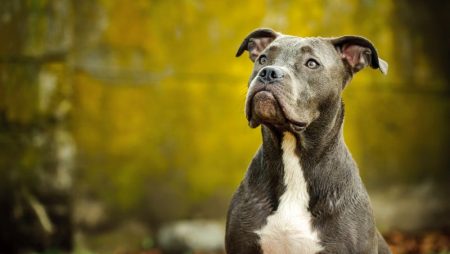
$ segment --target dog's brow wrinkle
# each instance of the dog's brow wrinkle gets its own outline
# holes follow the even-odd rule
[[[278,48],[278,46],[276,45],[271,45],[268,49],[268,51],[272,52],[277,50]]]
[[[309,46],[302,46],[300,49],[302,53],[310,53],[314,50]]]

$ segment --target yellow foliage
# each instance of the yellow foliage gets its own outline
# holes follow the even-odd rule
[[[140,209],[139,204],[148,203],[148,210],[153,211],[158,199],[150,191],[165,193],[176,202],[181,211],[179,216],[188,216],[192,204],[216,196],[229,197],[244,174],[246,168],[260,143],[260,131],[249,129],[243,112],[246,84],[252,65],[245,56],[238,59],[234,58],[237,48],[247,33],[258,27],[271,27],[284,33],[302,36],[338,36],[348,34],[362,35],[370,39],[378,48],[380,56],[390,63],[390,74],[385,78],[377,71],[365,70],[357,74],[345,92],[347,118],[345,126],[345,136],[364,177],[377,185],[381,178],[379,172],[394,177],[406,168],[411,168],[411,179],[420,176],[421,165],[408,159],[420,153],[418,147],[425,146],[438,154],[444,145],[436,134],[427,140],[410,138],[418,137],[430,127],[428,123],[419,120],[417,111],[423,111],[424,103],[421,96],[398,94],[395,89],[405,89],[404,79],[399,73],[395,29],[389,21],[395,5],[390,0],[372,1],[347,0],[343,1],[239,1],[110,1],[102,0],[100,5],[104,13],[105,24],[100,41],[91,48],[99,47],[110,53],[111,59],[104,59],[104,72],[118,78],[108,79],[91,71],[88,66],[76,72],[73,82],[74,94],[73,130],[80,153],[81,166],[91,186],[106,183],[100,195],[107,196],[113,205],[117,203],[126,209]],[[417,59],[423,73],[419,75],[424,80],[430,76],[424,55],[418,52]],[[426,97],[431,108],[438,108],[449,103]],[[446,111],[441,110],[425,116],[427,122],[444,115]],[[436,164],[443,163],[443,158],[438,156]],[[440,126],[439,133],[446,132]],[[181,194],[186,200],[178,200]]]

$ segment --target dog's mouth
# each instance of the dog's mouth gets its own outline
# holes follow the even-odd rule
[[[250,94],[247,99],[246,112],[247,118],[249,122],[249,126],[252,128],[256,128],[261,124],[265,124],[273,126],[279,129],[288,129],[296,132],[300,132],[305,130],[308,124],[304,122],[293,120],[286,114],[287,111],[284,107],[280,100],[275,93],[266,89],[260,89]]]

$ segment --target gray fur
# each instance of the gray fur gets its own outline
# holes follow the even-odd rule
[[[256,63],[250,78],[246,106],[247,117],[252,128],[261,125],[263,142],[252,161],[243,180],[232,199],[227,217],[226,248],[228,254],[262,253],[258,237],[254,232],[266,224],[266,218],[277,210],[279,199],[285,190],[283,179],[284,174],[281,145],[282,133],[288,131],[294,134],[297,140],[297,151],[305,179],[308,184],[309,204],[308,209],[313,216],[312,226],[319,234],[320,242],[324,249],[321,253],[372,253],[390,253],[388,246],[376,228],[368,195],[358,173],[358,169],[344,141],[342,127],[344,115],[344,105],[341,98],[341,92],[354,74],[365,66],[380,69],[383,73],[387,73],[387,63],[380,59],[372,43],[361,37],[352,36],[336,38],[305,38],[283,35],[268,29],[254,31],[245,39],[238,52],[237,57],[247,50],[249,41],[270,37],[270,44],[264,43],[265,48],[256,52],[257,47],[251,49],[251,59]],[[361,50],[361,62],[351,63],[342,55],[348,46],[357,45],[351,49]],[[284,74],[282,78],[268,79],[261,73],[264,68],[277,68]],[[255,94],[261,91],[266,91],[274,96],[275,100],[264,98],[255,100]],[[311,57],[321,65],[315,69],[307,68],[306,64]],[[271,114],[265,112],[266,109],[276,111]],[[264,61],[259,60],[264,57]]]

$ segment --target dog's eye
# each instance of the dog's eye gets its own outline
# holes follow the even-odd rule
[[[262,65],[266,64],[267,60],[267,56],[263,55],[262,54],[259,58],[258,62],[260,62],[258,63]]]
[[[315,69],[319,67],[319,63],[315,60],[314,59],[310,59],[306,62],[305,66],[306,66],[311,69]]]

